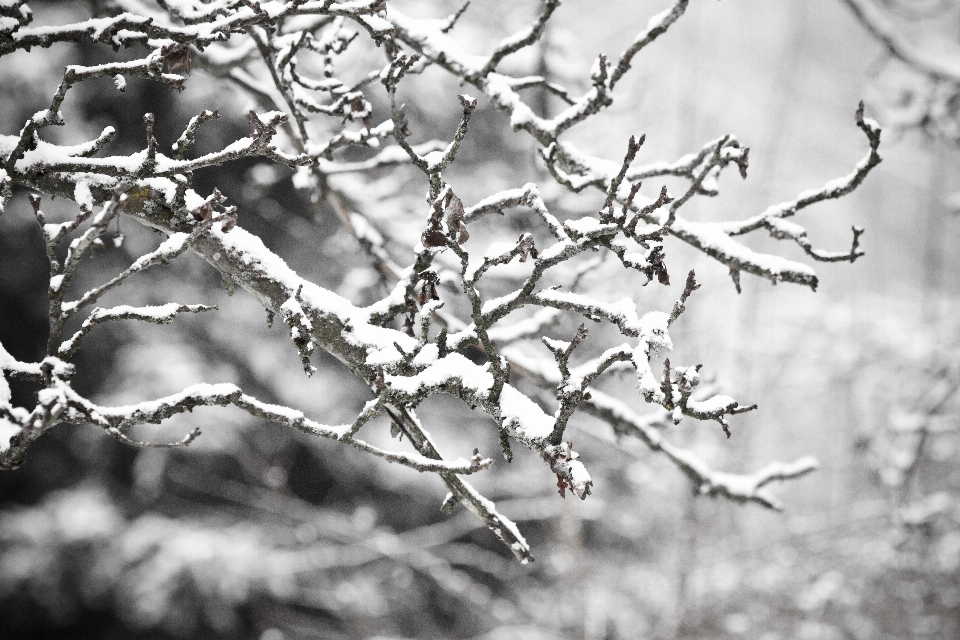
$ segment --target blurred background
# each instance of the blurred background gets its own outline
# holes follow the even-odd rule
[[[714,426],[687,420],[663,434],[723,470],[742,473],[812,453],[823,465],[817,473],[773,489],[787,506],[784,514],[693,495],[686,477],[639,442],[619,440],[602,424],[580,417],[571,435],[596,483],[588,500],[562,500],[541,460],[522,454],[476,478],[478,487],[521,525],[538,561],[521,567],[470,514],[439,512],[445,490],[438,480],[227,410],[202,410],[141,432],[154,440],[171,440],[200,425],[204,435],[185,450],[139,450],[118,443],[91,427],[59,426],[36,442],[21,470],[0,474],[0,638],[465,638],[506,639],[749,638],[762,640],[960,638],[960,134],[960,85],[935,81],[887,56],[842,0],[694,2],[673,29],[639,57],[608,112],[565,134],[588,152],[618,160],[631,133],[648,135],[637,163],[675,159],[728,132],[751,148],[749,179],[724,177],[719,198],[691,201],[684,215],[695,220],[738,220],[850,172],[867,148],[853,116],[861,98],[884,129],[881,164],[854,195],[807,210],[797,218],[818,248],[847,250],[851,225],[863,225],[865,257],[852,264],[818,264],[818,292],[744,276],[739,296],[722,266],[672,241],[666,246],[673,287],[617,282],[617,296],[633,295],[640,309],[669,310],[690,267],[703,284],[672,331],[677,362],[701,362],[714,388],[761,409],[735,418],[729,441]],[[317,357],[318,375],[306,380],[283,326],[268,328],[263,309],[242,292],[229,297],[208,265],[186,256],[112,294],[112,304],[207,303],[220,311],[162,326],[118,323],[97,328],[78,356],[77,390],[105,404],[127,404],[174,392],[194,382],[233,382],[263,401],[287,403],[330,425],[353,419],[369,393],[331,358]],[[288,171],[249,159],[195,175],[200,194],[217,187],[240,207],[240,225],[257,234],[301,274],[362,304],[384,293],[355,242],[326,207],[294,188]],[[142,113],[155,112],[160,145],[170,144],[199,109],[219,109],[224,117],[200,130],[199,154],[247,135],[248,100],[198,61],[182,95],[134,78],[120,95],[107,82],[82,84],[67,101],[62,141],[91,139],[107,124],[119,129],[110,154],[142,149]],[[618,54],[666,1],[567,1],[540,46],[505,62],[508,70],[543,73],[582,92],[596,53]],[[40,360],[46,343],[48,265],[26,195],[19,192],[0,219],[0,343],[19,360]],[[551,186],[528,137],[511,133],[507,119],[481,100],[459,158],[444,176],[467,205],[498,190],[537,180],[552,209],[568,215],[598,210],[599,194],[574,196]],[[0,66],[0,133],[15,134],[31,114],[47,105],[66,63],[94,64],[116,55],[99,47],[62,45],[4,57]],[[953,0],[860,0],[880,9],[905,40],[935,59],[960,66],[960,3]],[[392,207],[403,213],[382,228],[402,237],[404,220],[422,219],[424,183],[402,172],[336,182],[361,210]],[[430,72],[404,86],[415,142],[451,136],[459,116],[454,79]],[[483,420],[449,418],[461,409],[449,398],[435,398],[419,411],[429,429],[450,452],[498,452],[496,433]],[[477,53],[531,21],[538,4],[476,1],[454,32]],[[73,294],[114,275],[160,238],[121,220],[122,247],[105,249],[84,265]],[[80,21],[101,3],[31,2],[39,24]],[[389,4],[416,16],[446,17],[457,4],[391,0]],[[799,248],[752,236],[750,246],[806,261]],[[639,410],[645,409],[629,381],[612,379],[607,388]],[[35,387],[11,382],[14,405],[32,407]],[[376,122],[388,117],[381,91],[369,90]],[[43,201],[49,218],[76,213],[67,203]],[[522,230],[529,220],[515,212],[506,221]],[[540,110],[560,108],[543,95]]]

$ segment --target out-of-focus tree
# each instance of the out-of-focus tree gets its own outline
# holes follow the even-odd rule
[[[525,495],[528,485],[555,484],[559,494],[588,498],[594,481],[567,433],[569,423],[591,417],[621,438],[635,438],[689,479],[696,493],[780,508],[768,484],[805,475],[817,466],[811,458],[767,465],[752,474],[721,473],[662,433],[682,421],[715,421],[729,438],[732,416],[753,409],[700,384],[701,366],[672,363],[670,331],[699,287],[694,274],[671,263],[670,243],[683,243],[718,262],[739,289],[741,274],[817,288],[810,265],[747,247],[743,237],[758,232],[795,243],[814,261],[853,261],[861,255],[857,226],[849,249],[833,253],[816,248],[794,216],[814,204],[848,195],[879,162],[880,126],[855,111],[869,149],[849,174],[739,220],[708,223],[687,218],[685,204],[718,194],[726,169],[747,177],[748,151],[732,134],[716,138],[676,160],[642,160],[644,137],[624,135],[625,152],[597,158],[565,139],[564,132],[597,118],[615,102],[618,85],[649,46],[684,16],[688,1],[678,0],[650,20],[617,56],[600,55],[582,77],[541,43],[559,2],[549,0],[513,35],[490,34],[465,5],[444,19],[416,17],[383,2],[117,0],[94,4],[95,16],[76,16],[77,6],[42,6],[44,21],[17,0],[0,3],[0,60],[39,70],[22,88],[24,114],[0,140],[0,194],[8,216],[30,213],[43,240],[0,257],[25,262],[44,250],[49,266],[49,331],[42,354],[26,355],[14,335],[0,347],[0,467],[26,467],[57,424],[94,424],[122,444],[148,449],[128,468],[138,495],[161,502],[169,467],[190,460],[160,450],[202,443],[198,427],[182,415],[198,407],[232,406],[255,419],[259,429],[238,428],[217,486],[189,482],[196,469],[174,473],[187,488],[206,487],[207,497],[267,513],[257,527],[130,514],[98,489],[51,496],[3,532],[15,553],[4,555],[7,596],[48,604],[62,615],[110,599],[132,624],[184,634],[235,629],[260,599],[325,609],[363,633],[364,621],[400,611],[411,619],[434,603],[416,597],[437,593],[495,622],[516,620],[518,606],[489,584],[516,574],[500,548],[462,542],[481,522],[523,563],[534,558],[530,546],[506,511],[534,521],[551,508]],[[376,516],[359,507],[352,517],[239,482],[247,474],[276,489],[312,472],[292,439],[262,425],[272,423],[438,477],[448,492],[440,508],[454,516],[402,534],[375,524]],[[395,523],[427,505],[408,477],[365,475],[334,459],[324,469],[324,487],[398,484]],[[184,324],[205,360],[178,360],[180,351],[146,326],[126,354],[108,348],[119,320]],[[524,448],[545,466],[539,476],[491,470],[490,445],[509,461]],[[216,273],[225,292],[243,289],[250,298],[218,302],[225,320],[202,323],[218,307],[180,299],[211,301],[208,273]],[[672,304],[623,297],[631,277],[640,285],[676,287]],[[90,137],[74,99],[117,120]],[[173,442],[142,434],[145,424],[167,421],[190,431]],[[604,392],[607,378],[632,375],[638,402]],[[385,561],[393,568],[394,599],[385,594],[379,574],[355,569]],[[293,351],[254,322],[284,322]],[[511,507],[496,506],[465,479],[474,474]],[[137,284],[170,262],[176,283]],[[82,589],[72,592],[68,583],[92,574],[69,563],[78,556],[97,567]],[[540,174],[514,163],[524,150],[536,150]],[[105,262],[117,266],[116,275],[98,281],[91,273]],[[266,246],[299,243],[284,259]],[[240,423],[237,412],[220,408],[222,423]],[[44,572],[44,563],[64,563],[69,569]],[[138,112],[121,106],[129,89]],[[248,110],[245,132],[233,113]],[[336,572],[351,575],[346,594]],[[47,69],[66,61],[62,77]],[[179,377],[193,384],[167,389]]]
[[[896,130],[917,128],[955,143],[960,143],[960,32],[960,6],[951,0],[843,0],[858,21],[881,45],[881,55],[874,65],[873,72],[880,97],[878,103],[884,110],[884,122]]]

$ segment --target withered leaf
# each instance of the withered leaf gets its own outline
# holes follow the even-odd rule
[[[657,274],[658,280],[661,285],[668,286],[670,282],[669,276],[666,268],[661,265],[659,269],[657,269]]]
[[[464,218],[465,214],[464,208],[461,200],[454,194],[451,191],[449,195],[449,200],[444,210],[447,216],[447,223],[450,228],[456,228],[461,224]]]
[[[421,240],[422,244],[427,248],[446,246],[446,239],[442,231],[434,230],[429,230],[422,233]]]
[[[167,65],[168,72],[173,72],[179,69],[183,69],[186,75],[190,76],[192,64],[190,49],[184,46],[184,47],[172,50],[162,57]]]
[[[206,202],[199,208],[199,220],[207,221],[211,219],[214,210],[214,206],[213,202]],[[197,215],[195,212],[195,218]]]

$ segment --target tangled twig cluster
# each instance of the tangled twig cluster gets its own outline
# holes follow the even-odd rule
[[[0,6],[0,55],[64,42],[137,46],[150,52],[142,59],[88,67],[69,65],[49,106],[24,123],[17,135],[0,136],[0,201],[8,200],[14,187],[77,202],[80,213],[68,224],[46,224],[39,196],[32,199],[50,258],[50,340],[46,358],[39,363],[18,362],[0,348],[0,366],[8,376],[39,381],[45,386],[33,411],[10,406],[0,377],[0,419],[13,435],[0,453],[0,467],[10,470],[23,463],[30,444],[57,423],[91,423],[136,446],[187,446],[198,431],[165,445],[148,445],[126,435],[132,425],[158,421],[200,406],[233,405],[261,419],[344,443],[391,462],[436,474],[450,491],[444,507],[460,503],[481,519],[523,561],[533,559],[527,542],[509,519],[462,477],[491,467],[492,460],[475,451],[469,458],[446,458],[431,438],[415,410],[429,396],[448,394],[487,414],[498,432],[505,458],[517,444],[537,453],[557,477],[557,488],[586,499],[593,481],[567,436],[567,427],[579,409],[611,425],[617,433],[639,438],[692,479],[698,492],[779,508],[765,485],[801,476],[817,466],[809,457],[791,464],[774,463],[747,477],[713,471],[692,454],[667,442],[657,428],[686,418],[714,421],[729,435],[729,417],[753,409],[725,396],[700,397],[699,367],[658,362],[672,349],[670,329],[699,285],[690,270],[681,296],[669,312],[640,312],[630,297],[614,302],[573,290],[596,262],[582,264],[576,259],[590,253],[610,254],[645,283],[670,284],[665,242],[676,237],[726,266],[738,287],[741,272],[816,287],[815,271],[805,264],[748,249],[739,237],[765,228],[775,238],[797,242],[816,261],[854,260],[859,256],[857,227],[849,251],[831,253],[814,248],[804,228],[790,220],[797,212],[854,190],[878,163],[879,127],[857,110],[856,123],[865,132],[870,150],[851,174],[741,221],[701,223],[683,217],[681,209],[694,198],[719,194],[718,176],[733,165],[745,179],[748,150],[732,134],[708,142],[699,151],[669,162],[636,163],[645,137],[631,138],[620,161],[591,156],[562,138],[563,133],[604,110],[636,57],[684,15],[689,0],[678,0],[651,20],[618,58],[598,57],[582,95],[539,76],[514,77],[497,71],[503,59],[538,42],[560,1],[546,0],[531,24],[482,55],[467,53],[455,31],[464,9],[442,21],[410,18],[381,0],[160,1],[148,12],[145,3],[112,0],[113,12],[72,25],[31,27],[31,12],[22,0]],[[196,384],[176,394],[125,407],[102,406],[75,392],[70,361],[94,327],[107,321],[131,319],[165,324],[181,314],[211,311],[213,306],[172,303],[156,307],[95,308],[81,322],[79,312],[135,274],[192,250],[220,273],[229,289],[242,287],[288,328],[307,376],[317,349],[333,355],[372,390],[371,398],[354,421],[328,426],[306,417],[299,409],[260,402],[232,384]],[[376,303],[363,307],[300,277],[242,226],[243,214],[218,189],[205,197],[191,188],[194,171],[257,155],[295,170],[294,184],[327,201],[391,291]],[[67,148],[41,139],[44,128],[66,123],[60,108],[70,89],[91,78],[111,76],[121,92],[129,75],[165,84],[178,91],[200,71],[243,89],[264,109],[250,112],[251,135],[208,154],[186,160],[202,124],[221,117],[215,109],[193,117],[167,157],[155,141],[155,115],[145,114],[147,148],[127,156],[100,156],[115,131],[109,127],[96,140]],[[562,220],[534,183],[490,195],[466,207],[442,174],[454,162],[480,99],[459,95],[463,115],[450,140],[414,145],[405,106],[396,101],[403,79],[431,67],[450,73],[508,116],[513,129],[531,136],[552,179],[575,193],[590,187],[602,193],[596,214]],[[387,214],[353,205],[329,180],[404,164],[420,169],[427,187],[427,204],[409,265],[396,264],[380,231]],[[65,299],[76,264],[119,214],[164,233],[168,238],[117,277],[71,300]],[[541,358],[518,344],[537,336],[562,315],[578,315],[616,329],[624,342],[602,349],[599,357],[581,358],[578,351],[590,334],[584,323],[568,341],[543,337]],[[528,211],[528,229],[515,240],[481,246],[469,227],[488,214],[512,208]],[[632,369],[641,398],[658,409],[647,417],[594,388],[607,371]],[[349,83],[339,76],[341,56],[364,41],[386,54],[386,63]],[[365,424],[384,415],[414,451],[387,451],[358,438]],[[501,266],[520,263],[528,270],[506,294],[490,297],[479,288]],[[530,87],[561,97],[568,106],[555,116],[537,114],[520,93]],[[559,404],[552,414],[513,384],[511,374],[551,391]],[[641,194],[641,182],[662,177],[680,179],[686,187],[649,198]],[[373,94],[384,89],[391,113],[377,124]],[[348,148],[377,149],[368,159],[348,161],[339,153]],[[74,231],[65,259],[58,259],[60,245]],[[76,318],[81,325],[66,339],[66,326]],[[518,321],[524,307],[540,309]],[[556,275],[566,286],[546,284]]]

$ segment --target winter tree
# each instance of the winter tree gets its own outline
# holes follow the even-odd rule
[[[817,276],[810,264],[747,246],[753,233],[797,244],[811,261],[856,261],[862,229],[854,226],[850,246],[834,252],[817,247],[796,218],[819,203],[851,194],[879,163],[880,126],[851,104],[850,125],[863,131],[865,151],[851,149],[850,172],[787,200],[722,223],[688,217],[690,202],[719,196],[723,180],[748,177],[748,148],[732,134],[705,141],[680,158],[647,158],[644,131],[623,131],[621,146],[599,157],[578,147],[563,134],[602,115],[618,98],[618,87],[657,39],[668,39],[690,0],[676,0],[637,26],[636,38],[624,50],[600,53],[584,75],[550,62],[547,41],[558,0],[538,2],[528,25],[508,37],[484,40],[467,3],[444,19],[419,17],[383,0],[113,0],[95,3],[89,20],[41,23],[24,0],[0,0],[0,64],[32,65],[55,52],[87,52],[81,64],[71,59],[56,83],[39,74],[33,91],[46,96],[26,122],[5,122],[0,140],[0,198],[7,216],[33,216],[42,234],[49,266],[49,337],[42,361],[20,362],[0,347],[0,467],[9,471],[30,463],[31,446],[52,428],[88,424],[133,447],[186,447],[201,430],[146,438],[137,429],[203,407],[242,413],[370,454],[370,464],[394,464],[432,475],[446,487],[445,512],[463,507],[480,519],[522,563],[535,557],[518,526],[470,484],[473,474],[492,474],[521,449],[543,460],[543,474],[529,481],[556,485],[559,495],[586,499],[593,491],[590,448],[569,438],[568,426],[586,416],[606,424],[620,437],[638,439],[687,477],[696,493],[780,509],[770,483],[801,477],[818,466],[809,456],[739,475],[718,470],[669,439],[672,425],[697,420],[736,437],[736,416],[757,406],[719,393],[701,380],[701,364],[674,360],[670,329],[697,300],[697,276],[672,256],[681,244],[707,255],[739,291],[742,277],[817,289]],[[250,296],[264,309],[264,323],[285,325],[290,346],[270,357],[311,376],[323,351],[367,390],[367,402],[353,419],[337,425],[291,404],[267,403],[230,380],[213,379],[158,398],[146,387],[135,404],[113,405],[82,393],[73,363],[100,325],[122,321],[168,324],[187,314],[218,314],[209,301],[174,299],[151,306],[123,304],[123,292],[141,287],[144,276],[188,254],[201,258],[230,294]],[[364,266],[340,293],[300,276],[244,224],[250,213],[231,204],[230,193],[204,181],[204,173],[243,163],[308,195],[318,220],[331,218],[351,236]],[[70,120],[70,100],[90,85],[100,99],[122,105],[127,84],[141,79],[177,96],[196,85],[207,86],[210,103],[185,122],[170,122],[166,111],[140,112],[139,150],[112,154],[113,125],[81,142],[83,123]],[[465,154],[462,142],[479,135],[475,116],[485,109],[502,115],[486,121],[534,146],[539,180],[467,200],[467,187],[452,176]],[[96,251],[124,251],[121,224],[158,231],[156,241],[108,280],[78,288],[84,267]],[[441,451],[443,432],[480,423],[498,439],[500,450]],[[438,394],[452,397],[465,414],[483,412],[484,422],[427,423],[417,408]],[[205,132],[227,120],[246,125],[248,134],[201,153]],[[675,302],[662,307],[622,294],[633,285],[668,289]],[[8,380],[39,384],[35,407],[13,406]],[[604,392],[604,377],[631,375],[634,398]],[[430,118],[439,110],[459,117],[448,129]],[[170,145],[158,143],[161,129],[183,131]],[[65,200],[73,204],[69,216],[50,216]],[[395,437],[390,447],[379,445],[386,430]],[[440,90],[452,78],[461,92]]]

